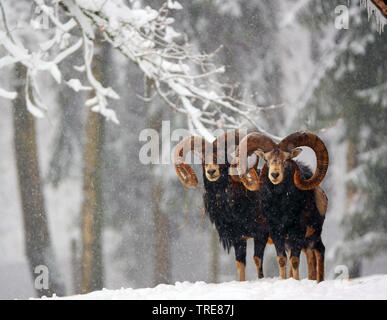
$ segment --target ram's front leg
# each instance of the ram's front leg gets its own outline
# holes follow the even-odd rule
[[[289,262],[290,262],[291,275],[294,279],[299,280],[299,273],[300,255],[303,243],[303,234],[302,234],[298,236],[294,235],[289,240],[289,248],[291,253],[290,254]]]
[[[236,261],[236,266],[238,273],[238,277],[239,281],[245,281],[245,277],[246,257],[246,249],[247,245],[245,239],[240,238],[234,241],[234,246]]]
[[[263,260],[264,252],[268,239],[268,235],[266,234],[254,238],[254,261],[256,265],[257,271],[258,279],[260,279],[264,277],[263,270]]]
[[[293,270],[290,266],[289,270],[289,274],[288,277],[291,278],[293,278]],[[289,248],[287,248],[287,256],[289,257],[291,256],[291,252]]]
[[[285,245],[285,239],[281,234],[280,232],[271,233],[271,237],[274,243],[277,254],[277,260],[279,268],[279,274],[282,279],[286,279],[286,269],[287,259]]]

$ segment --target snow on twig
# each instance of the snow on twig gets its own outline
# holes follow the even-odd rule
[[[17,93],[15,92],[8,91],[4,89],[0,88],[0,96],[4,98],[9,99],[11,100],[16,98],[17,97]]]
[[[387,23],[387,15],[386,17],[387,11],[387,5],[381,1],[361,0],[360,1],[361,5],[367,9],[368,15],[368,20],[373,15],[375,16],[377,29],[380,34],[384,31],[384,27]],[[382,6],[384,7],[384,11],[382,11]],[[378,4],[380,1],[380,4],[376,5],[376,1]]]
[[[52,24],[50,30],[33,30],[46,35],[46,39],[40,43],[39,50],[31,52],[24,48],[21,42],[13,42],[8,28],[0,32],[0,43],[7,49],[7,57],[0,58],[0,66],[19,62],[27,67],[30,78],[28,82],[32,93],[31,101],[42,101],[33,95],[38,92],[36,75],[38,71],[48,71],[59,85],[62,81],[60,63],[83,47],[84,66],[82,70],[86,75],[89,85],[82,85],[78,79],[65,80],[64,82],[76,91],[93,89],[95,96],[86,101],[86,106],[92,106],[93,111],[99,112],[112,121],[119,123],[114,111],[108,108],[108,99],[119,99],[113,88],[104,88],[93,75],[91,65],[94,55],[94,47],[96,38],[99,34],[129,60],[136,64],[147,78],[151,80],[156,92],[171,109],[187,116],[189,125],[208,138],[212,137],[209,130],[217,128],[236,128],[244,121],[250,123],[258,131],[264,133],[277,140],[281,138],[273,135],[259,125],[255,119],[259,113],[274,110],[284,105],[264,107],[260,107],[240,101],[225,93],[230,91],[227,86],[217,81],[217,75],[225,71],[224,67],[215,66],[212,60],[216,52],[208,54],[195,53],[192,47],[179,32],[175,31],[171,25],[174,21],[168,14],[169,9],[182,9],[180,2],[169,0],[158,11],[149,7],[140,8],[120,0],[62,0],[51,2],[43,0],[34,0],[36,5]],[[62,22],[56,9],[62,9],[67,15],[67,20]],[[53,57],[49,61],[46,57]]]

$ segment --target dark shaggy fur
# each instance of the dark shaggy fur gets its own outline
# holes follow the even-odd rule
[[[203,195],[205,210],[218,232],[220,240],[224,248],[229,252],[231,247],[235,247],[236,260],[246,265],[246,239],[243,237],[250,237],[254,238],[254,256],[263,259],[263,253],[268,237],[268,229],[260,210],[259,205],[260,201],[259,196],[259,192],[252,192],[247,190],[242,183],[232,181],[231,177],[228,173],[228,165],[220,165],[220,176],[218,180],[214,182],[207,180],[203,169],[203,178],[205,191]],[[260,276],[263,276],[261,269]]]
[[[278,256],[286,256],[285,249],[291,250],[290,257],[299,256],[302,249],[316,249],[324,256],[325,248],[321,239],[322,228],[325,216],[321,215],[316,206],[315,195],[314,190],[303,191],[298,189],[293,183],[294,169],[288,162],[285,166],[285,172],[283,181],[275,186],[266,175],[265,181],[260,190],[261,204],[261,211],[267,222],[270,235],[275,245]],[[304,179],[309,179],[312,175],[310,168],[298,161],[296,161],[302,173]],[[315,229],[309,237],[305,238],[307,227]]]

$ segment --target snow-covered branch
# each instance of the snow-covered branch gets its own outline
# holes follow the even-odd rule
[[[369,19],[373,13],[374,14],[376,21],[377,29],[380,34],[384,31],[384,27],[387,23],[387,5],[385,1],[379,0],[360,0],[360,2],[363,6],[367,8],[368,15]]]
[[[167,15],[170,10],[183,8],[178,2],[169,0],[158,11],[149,7],[141,8],[135,1],[131,6],[121,0],[64,0],[54,1],[34,0],[35,5],[50,22],[50,28],[34,30],[44,35],[39,37],[46,39],[39,44],[39,50],[30,52],[23,45],[23,41],[14,41],[7,26],[4,31],[0,31],[0,42],[7,51],[7,56],[0,59],[0,67],[20,62],[27,67],[26,93],[30,106],[29,110],[36,116],[43,116],[46,109],[42,100],[38,96],[37,71],[49,71],[59,85],[62,81],[60,63],[83,47],[84,71],[89,85],[82,85],[79,79],[69,79],[64,82],[75,90],[93,90],[96,96],[86,101],[86,106],[92,106],[93,111],[99,112],[114,122],[118,120],[113,110],[107,108],[109,99],[119,99],[113,88],[105,88],[93,75],[91,64],[94,54],[94,47],[97,36],[101,36],[128,59],[137,65],[149,80],[159,97],[172,109],[187,116],[189,125],[208,139],[212,141],[211,128],[237,128],[242,121],[249,123],[259,131],[268,134],[275,140],[282,137],[273,136],[255,122],[257,112],[265,112],[283,106],[258,107],[235,99],[230,92],[229,88],[217,81],[217,76],[224,72],[224,67],[217,66],[211,61],[215,54],[196,53],[184,36],[174,30],[171,24],[175,21]],[[14,93],[1,89],[0,94],[8,98],[14,98]],[[61,21],[65,15],[67,21]]]
[[[0,59],[0,68],[18,63],[22,64],[27,68],[25,83],[25,91],[27,108],[35,117],[43,117],[47,109],[40,95],[37,76],[39,72],[49,72],[59,85],[63,79],[58,65],[64,60],[82,47],[82,39],[70,45],[68,40],[71,36],[68,32],[72,30],[76,25],[75,21],[71,19],[65,24],[60,23],[58,18],[54,14],[53,8],[46,6],[42,0],[35,0],[42,12],[47,15],[57,28],[51,29],[45,32],[41,32],[43,36],[41,37],[42,41],[39,45],[37,51],[30,51],[23,45],[23,41],[12,34],[8,25],[6,14],[2,1],[0,3],[4,31],[0,29],[0,43],[8,54]],[[0,96],[12,99],[16,98],[16,93],[10,92],[0,89]]]

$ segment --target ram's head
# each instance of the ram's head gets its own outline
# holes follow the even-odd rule
[[[294,183],[296,187],[302,190],[309,190],[314,189],[321,183],[325,176],[328,168],[329,161],[328,152],[322,140],[314,134],[309,132],[296,132],[286,137],[278,144],[268,137],[258,133],[251,133],[242,139],[236,152],[236,158],[234,159],[240,179],[248,189],[254,191],[259,189],[264,180],[267,175],[271,182],[276,185],[281,183],[284,179],[285,171],[288,166],[293,166],[294,170]],[[312,148],[316,155],[317,161],[317,166],[314,175],[309,179],[305,180],[302,176],[301,172],[293,158],[299,155],[302,150],[300,146],[306,146]],[[254,153],[266,162],[261,172],[260,178],[250,176],[246,174],[247,162],[247,157]]]
[[[190,152],[192,152],[201,159],[205,177],[209,182],[217,182],[221,176],[228,175],[230,165],[231,165],[232,154],[242,138],[246,135],[240,134],[238,130],[227,132],[218,137],[214,142],[210,143],[203,138],[198,136],[191,136],[184,139],[176,146],[174,157],[174,163],[176,172],[183,185],[193,188],[198,185],[198,180],[194,171],[190,165],[185,162],[185,156]],[[249,171],[249,174],[258,177],[254,169]],[[234,175],[232,180],[237,181],[240,180],[238,176]]]

